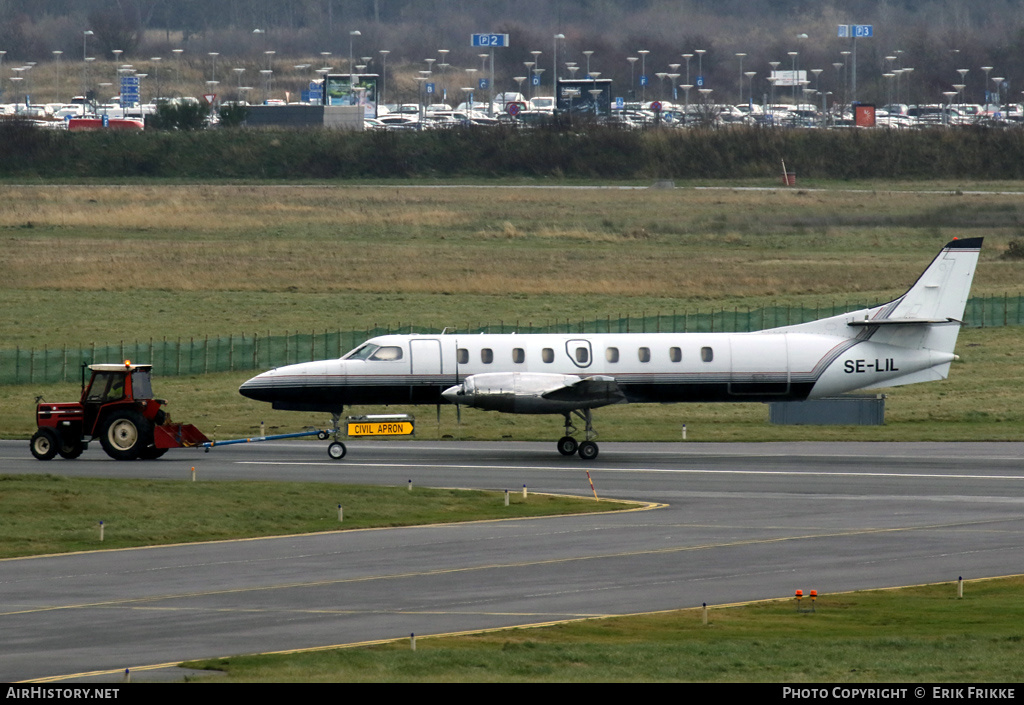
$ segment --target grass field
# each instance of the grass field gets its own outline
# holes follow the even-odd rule
[[[956,584],[820,596],[812,614],[806,598],[799,613],[792,599],[710,610],[708,624],[704,627],[700,609],[574,622],[541,628],[504,630],[466,636],[418,639],[415,653],[406,640],[352,649],[336,649],[284,655],[243,656],[184,664],[224,672],[211,679],[238,682],[688,682],[767,683],[1017,683],[1024,677],[1020,648],[1024,635],[1024,578],[967,582],[963,599],[957,599]]]
[[[117,480],[51,475],[14,476],[0,474],[0,503],[4,512],[0,524],[0,558],[91,550],[124,548],[342,530],[449,523],[476,520],[545,516],[620,510],[632,506],[626,503],[536,494],[523,498],[521,493],[509,493],[509,507],[504,506],[504,493],[413,487],[371,487],[318,483],[282,482],[205,482],[200,467],[198,482],[189,482],[188,467],[182,464],[181,481],[141,480]],[[101,521],[105,525],[101,543],[99,525]],[[339,521],[338,505],[344,512]]]
[[[479,322],[572,320],[707,307],[757,306],[772,301],[813,305],[838,299],[885,300],[905,290],[944,243],[955,236],[983,235],[987,238],[974,294],[1020,293],[1024,263],[998,259],[1010,241],[1024,233],[1024,198],[1018,194],[954,193],[876,190],[581,190],[518,188],[399,188],[385,184],[363,186],[149,185],[5,187],[0,212],[0,321],[5,347],[52,346],[268,331],[333,329],[408,322],[443,327]]]
[[[556,189],[504,187],[402,188],[390,182],[358,185],[193,185],[148,182],[140,185],[5,185],[0,203],[0,328],[3,347],[58,347],[259,332],[263,334],[401,324],[465,327],[482,323],[521,324],[786,304],[812,306],[886,301],[906,290],[944,243],[956,236],[986,236],[973,294],[1021,294],[1024,262],[999,258],[1010,242],[1024,236],[1024,197],[1018,184],[908,183],[811,184],[824,189]],[[964,330],[950,381],[891,390],[887,428],[827,430],[837,439],[1021,439],[1021,329]],[[789,440],[823,436],[820,429],[769,427],[763,404],[607,408],[597,413],[603,440],[676,440],[685,422],[692,440]],[[236,394],[249,373],[156,380],[157,393],[171,400],[171,414],[221,438],[251,435],[264,420],[271,431],[324,423],[325,419],[271,411]],[[420,408],[420,437],[547,439],[556,437],[559,420],[467,412],[458,427],[453,408],[443,407],[439,425],[434,410]],[[32,401],[39,394],[52,401],[78,398],[77,385],[0,387],[0,436],[27,437],[32,431]]]

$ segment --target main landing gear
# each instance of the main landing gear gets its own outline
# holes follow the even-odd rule
[[[599,451],[598,446],[593,440],[598,434],[593,430],[591,409],[583,409],[565,413],[565,435],[557,443],[558,452],[564,456],[570,456],[577,453],[583,460],[591,460],[597,457]],[[573,424],[571,418],[572,413],[585,422],[585,440],[579,443],[573,436],[578,430]]]

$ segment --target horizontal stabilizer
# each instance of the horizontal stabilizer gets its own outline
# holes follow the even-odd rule
[[[905,325],[964,325],[963,321],[951,318],[939,319],[897,318],[885,318],[881,319],[869,319],[849,321],[847,325],[855,327],[881,326],[892,325],[896,326]]]

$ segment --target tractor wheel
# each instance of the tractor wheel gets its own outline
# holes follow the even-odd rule
[[[139,458],[145,460],[153,460],[163,456],[167,452],[168,448],[158,448],[155,446],[148,446],[140,451]]]
[[[30,443],[31,452],[34,457],[40,460],[50,460],[58,453],[59,440],[55,432],[47,428],[39,428],[36,433],[32,436]]]
[[[86,448],[86,444],[81,442],[80,440],[70,441],[62,440],[59,445],[57,451],[62,458],[67,459],[74,459],[80,456]]]
[[[111,457],[118,460],[130,460],[138,458],[140,454],[152,441],[152,428],[149,422],[137,412],[129,410],[123,410],[112,413],[103,425],[100,437],[101,444],[105,452]]]

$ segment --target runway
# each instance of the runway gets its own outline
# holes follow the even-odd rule
[[[114,672],[191,659],[324,646],[601,616],[694,607],[790,596],[795,589],[818,590],[822,607],[835,592],[1024,573],[1024,443],[908,443],[648,444],[604,443],[595,462],[558,456],[553,443],[355,442],[342,462],[328,460],[324,443],[272,443],[216,448],[210,453],[178,449],[158,461],[118,463],[91,447],[79,460],[39,462],[30,457],[26,442],[0,442],[2,472],[188,479],[193,465],[200,480],[272,479],[474,488],[590,495],[587,469],[599,496],[659,503],[659,508],[625,513],[337,533],[0,561],[0,681],[48,679],[100,672],[99,679],[117,680]]]

